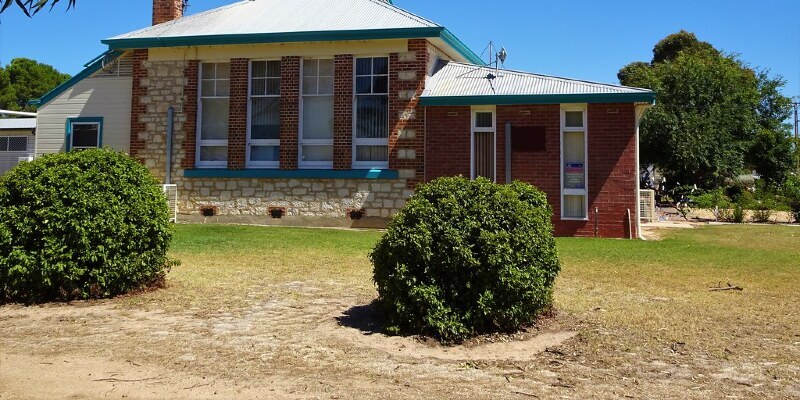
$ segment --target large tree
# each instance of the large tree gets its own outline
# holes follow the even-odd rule
[[[13,5],[16,5],[29,17],[37,13],[49,5],[51,9],[63,0],[0,0],[2,7],[0,7],[0,14]],[[68,9],[74,7],[76,0],[66,0]]]
[[[6,109],[16,111],[33,111],[34,107],[27,105],[28,101],[42,96],[70,78],[68,74],[61,73],[52,66],[44,64],[25,58],[15,58],[4,68],[0,67],[0,109]]]
[[[694,34],[682,31],[662,39],[654,48],[652,62],[633,62],[620,70],[618,76],[622,84],[653,89],[657,92],[657,103],[642,122],[642,162],[655,164],[676,182],[709,188],[721,185],[726,180],[754,167],[768,181],[783,181],[791,163],[791,145],[784,122],[788,114],[791,101],[779,92],[786,82],[780,77],[773,78],[765,71],[755,71],[742,62],[736,55],[723,53],[708,43],[698,40]]]

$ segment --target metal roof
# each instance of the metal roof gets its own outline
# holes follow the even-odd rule
[[[236,3],[110,38],[106,41],[115,41],[125,39],[167,38],[226,35],[234,35],[363,30],[424,28],[441,27],[440,25],[401,9],[383,0],[243,0]]]
[[[13,130],[36,129],[36,118],[0,118],[0,130]]]
[[[602,102],[606,101],[633,102],[652,102],[655,98],[655,93],[646,89],[557,77],[455,62],[441,62],[427,84],[422,97],[423,105],[508,104],[522,104],[526,102],[560,102]]]

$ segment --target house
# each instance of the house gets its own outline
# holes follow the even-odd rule
[[[528,181],[546,192],[553,207],[556,234],[568,236],[637,237],[638,224],[638,121],[656,96],[648,90],[499,69],[488,66],[446,28],[382,0],[248,0],[189,16],[182,16],[183,0],[153,0],[153,26],[103,40],[109,51],[87,64],[84,71],[39,100],[37,155],[106,145],[137,157],[164,183],[178,185],[180,213],[192,218],[214,215],[220,221],[347,226],[379,226],[402,207],[418,184],[443,176],[485,177],[501,183],[516,179]]]
[[[28,160],[32,158],[34,153],[35,135],[36,129],[36,118],[0,118],[0,175],[2,175],[22,161]],[[5,114],[1,109],[0,115]]]

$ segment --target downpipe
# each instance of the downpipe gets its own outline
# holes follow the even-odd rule
[[[652,104],[636,104],[635,109],[635,177],[634,181],[635,185],[635,214],[636,218],[635,223],[638,239],[643,240],[648,240],[642,235],[641,220],[640,169],[640,127],[641,121],[648,109],[654,105]],[[633,239],[633,233],[631,230],[630,235],[631,239]],[[628,209],[628,214],[630,218],[630,209]]]
[[[174,119],[174,109],[171,105],[167,111],[167,118],[166,141],[166,167],[165,184],[167,185],[171,184],[172,166],[172,151],[173,143]]]

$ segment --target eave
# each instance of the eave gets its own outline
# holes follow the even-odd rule
[[[112,50],[196,46],[251,44],[308,42],[368,40],[395,39],[439,38],[448,45],[468,62],[478,64],[483,64],[482,59],[471,50],[448,30],[442,27],[419,28],[377,29],[363,30],[323,31],[301,32],[214,35],[117,39],[111,39],[101,40]]]
[[[423,96],[420,100],[420,106],[460,106],[483,105],[511,105],[589,103],[642,103],[655,104],[656,94],[652,92],[642,93],[602,93],[580,94],[548,94],[526,95],[487,95],[465,96]]]

